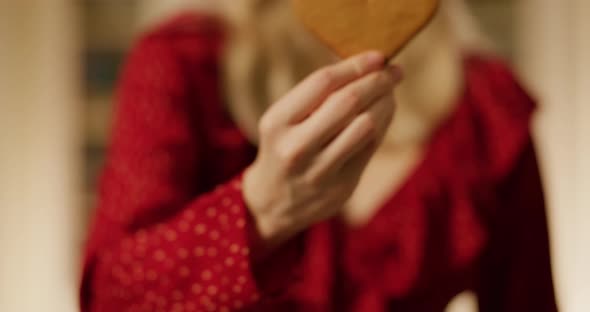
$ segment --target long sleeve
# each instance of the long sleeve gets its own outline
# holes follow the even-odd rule
[[[208,162],[217,150],[208,147],[204,131],[209,131],[200,122],[208,116],[194,116],[205,111],[194,108],[202,98],[192,95],[198,87],[187,77],[187,68],[174,48],[193,39],[159,36],[143,38],[131,54],[121,80],[110,149],[101,180],[98,208],[88,244],[81,293],[82,311],[236,311],[251,308],[266,298],[275,297],[292,281],[297,272],[295,263],[300,253],[300,242],[297,238],[261,262],[253,262],[252,247],[256,238],[254,226],[243,199],[240,187],[241,174],[237,172],[233,177],[211,186],[206,185],[213,170]],[[198,48],[193,53],[207,57],[208,52]],[[206,73],[211,70],[211,65],[201,65]],[[264,266],[263,274],[254,274],[260,266]],[[211,40],[210,34],[203,38]]]
[[[554,293],[550,260],[550,249],[543,191],[533,144],[529,139],[513,170],[498,189],[501,207],[493,227],[493,235],[488,252],[484,257],[483,276],[478,290],[480,311],[485,312],[509,312],[527,311],[550,312],[557,311]]]

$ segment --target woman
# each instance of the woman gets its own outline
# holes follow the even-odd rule
[[[225,18],[235,27],[225,27],[220,18],[201,13],[180,16],[145,35],[131,53],[120,83],[118,107],[111,146],[102,178],[99,205],[87,247],[81,298],[83,311],[443,311],[454,296],[466,290],[476,293],[481,311],[556,311],[552,285],[544,201],[528,124],[535,105],[502,63],[473,48],[481,43],[477,32],[467,34],[464,27],[472,27],[463,5],[459,1],[445,0],[436,20],[400,55],[406,77],[400,86],[401,69],[386,64],[381,54],[372,51],[338,62],[300,29],[283,0],[242,1],[235,4]],[[398,104],[392,98],[396,88]]]

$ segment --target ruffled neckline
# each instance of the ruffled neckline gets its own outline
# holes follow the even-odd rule
[[[453,113],[448,116],[433,133],[426,147],[423,157],[395,193],[390,196],[372,218],[365,225],[351,226],[339,219],[332,222],[341,243],[345,270],[356,283],[369,285],[391,295],[402,295],[419,283],[421,268],[433,256],[451,267],[459,267],[475,260],[488,239],[485,220],[494,213],[494,188],[509,172],[526,141],[529,131],[529,121],[535,106],[533,102],[518,84],[510,71],[502,62],[477,56],[465,57],[465,70],[466,84]],[[432,249],[433,241],[445,246]]]

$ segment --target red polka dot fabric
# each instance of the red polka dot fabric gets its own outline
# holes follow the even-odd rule
[[[109,285],[109,287],[99,288],[95,295],[96,310],[102,311],[113,310],[116,306],[131,311],[233,311],[259,301],[260,295],[252,275],[250,255],[250,244],[246,227],[248,216],[242,199],[238,179],[217,188],[211,193],[196,200],[171,219],[134,232],[102,252],[97,259],[97,266],[100,270],[94,280],[95,285]]]

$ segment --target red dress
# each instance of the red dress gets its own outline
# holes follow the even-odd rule
[[[353,312],[402,311],[441,311],[456,294],[468,290],[476,293],[481,312],[556,311],[552,282],[544,200],[528,123],[535,105],[502,62],[482,57],[465,58],[466,87],[454,113],[434,132],[425,158],[399,191],[392,196],[367,226],[352,229],[335,219],[316,225],[286,243],[264,261],[253,261],[250,253],[252,224],[240,190],[241,172],[255,157],[255,150],[224,111],[220,74],[220,54],[223,42],[223,28],[215,18],[188,14],[158,28],[142,38],[131,53],[120,82],[117,111],[111,143],[100,186],[99,203],[87,245],[81,291],[82,311],[348,311]]]

